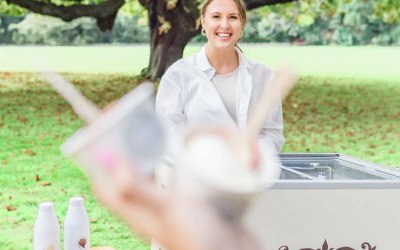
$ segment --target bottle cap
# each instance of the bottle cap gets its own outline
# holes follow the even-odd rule
[[[83,197],[72,197],[71,199],[70,197],[69,204],[70,206],[79,207],[84,205],[84,201]]]
[[[39,204],[39,211],[52,211],[54,208],[54,203],[52,202],[43,202]]]

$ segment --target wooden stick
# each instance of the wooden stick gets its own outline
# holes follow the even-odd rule
[[[94,104],[84,96],[82,95],[80,91],[75,88],[73,84],[66,80],[64,77],[57,73],[47,70],[41,70],[41,74],[54,89],[70,104],[77,115],[88,124],[97,118],[100,114],[100,109]]]
[[[291,67],[286,65],[281,67],[277,72],[275,76],[270,78],[267,83],[259,99],[256,104],[254,109],[250,116],[247,128],[247,135],[253,138],[258,137],[260,131],[265,121],[270,113],[272,108],[277,101],[279,101],[279,94],[282,101],[284,100],[297,80],[297,75]]]

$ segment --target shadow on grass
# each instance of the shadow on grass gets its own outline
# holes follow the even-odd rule
[[[382,81],[370,81],[353,79],[319,78],[306,77],[301,79],[284,104],[284,110],[285,130],[287,139],[284,151],[315,152],[341,152],[380,163],[394,166],[399,165],[400,155],[398,150],[400,134],[400,86]]]
[[[397,85],[390,82],[375,80],[361,80],[346,78],[325,78],[303,77],[284,103],[284,114],[286,141],[284,151],[299,152],[341,152],[379,163],[394,166],[399,165],[400,157],[398,137],[400,139],[400,83]],[[56,130],[59,125],[70,127],[69,132],[75,130],[82,125],[67,103],[63,100],[47,85],[39,77],[32,74],[22,74],[0,73],[1,78],[0,105],[1,111],[0,126],[12,127],[18,130],[29,124],[30,130],[38,126],[51,127]],[[117,99],[137,85],[132,75],[113,75],[67,74],[66,78],[73,82],[83,93],[101,107]]]

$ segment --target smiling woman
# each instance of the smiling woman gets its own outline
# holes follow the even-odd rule
[[[237,127],[242,130],[246,129],[248,117],[264,88],[270,89],[273,76],[273,72],[260,63],[248,60],[236,44],[242,35],[242,31],[246,21],[246,6],[242,0],[205,0],[201,10],[202,34],[207,37],[208,42],[199,53],[177,61],[168,69],[162,78],[158,89],[156,101],[156,111],[170,139],[170,144],[164,157],[164,161],[173,166],[177,164],[177,158],[181,153],[178,146],[181,134],[185,132],[187,128],[209,124],[216,124],[231,127]],[[267,144],[272,151],[280,151],[284,142],[281,100],[279,99],[272,103],[271,114],[262,126],[259,135],[261,144]],[[157,173],[165,172],[168,167],[160,166]],[[219,169],[211,168],[212,174],[217,174]],[[157,245],[153,244],[151,249],[160,249]],[[161,184],[169,183],[159,178]],[[241,175],[239,179],[243,181],[245,177]],[[227,175],[233,175],[232,171]],[[168,171],[170,176],[173,172]],[[248,249],[256,249],[252,247]]]
[[[208,41],[199,53],[180,60],[173,64],[162,77],[158,91],[156,103],[157,112],[166,129],[172,138],[177,138],[186,128],[206,123],[227,125],[245,129],[247,125],[247,118],[264,88],[270,88],[273,72],[261,63],[249,60],[243,55],[237,45],[246,21],[246,11],[244,2],[240,0],[205,0],[201,12],[202,34],[206,36]],[[274,103],[271,114],[264,124],[259,136],[262,143],[272,144],[277,151],[281,151],[284,141],[281,101]],[[171,147],[164,159],[174,164],[177,148]]]
[[[243,2],[239,0],[231,1],[220,1],[206,0],[201,11],[202,30],[202,34],[207,36],[210,47],[209,50],[213,49],[231,48],[233,41],[236,46],[236,43],[243,34],[243,28],[247,20],[246,7]]]

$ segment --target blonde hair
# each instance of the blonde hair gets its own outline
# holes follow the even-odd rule
[[[233,0],[238,8],[240,20],[241,20],[242,26],[244,26],[247,20],[246,5],[244,1],[242,0]],[[215,0],[205,0],[202,5],[201,8],[200,12],[203,17],[205,16],[205,13],[209,4]]]

